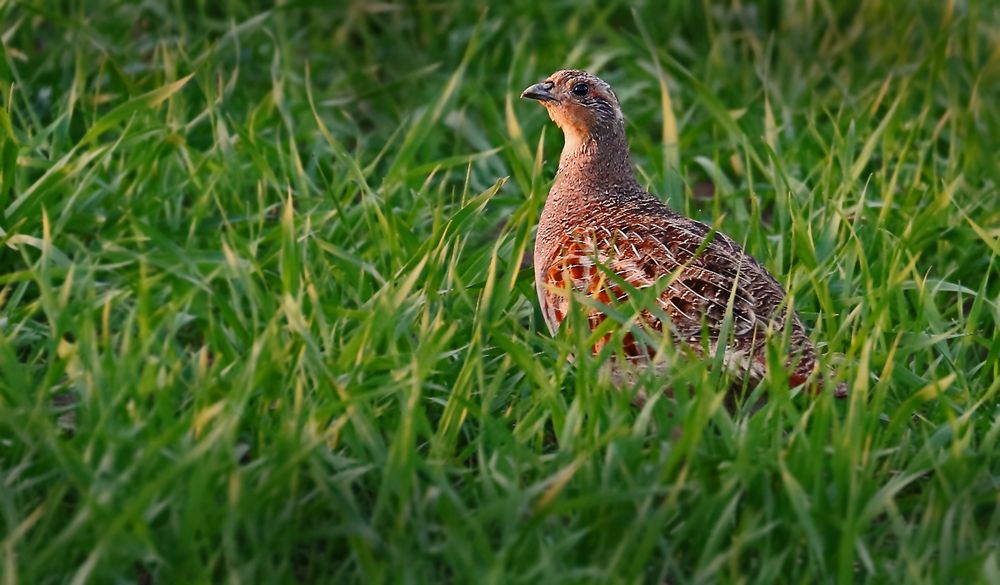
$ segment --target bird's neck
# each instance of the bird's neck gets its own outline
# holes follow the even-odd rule
[[[585,184],[593,188],[608,186],[630,187],[637,184],[631,162],[627,139],[623,128],[619,127],[604,128],[599,132],[585,134],[572,132],[565,132],[565,141],[556,178],[556,186],[562,185]]]

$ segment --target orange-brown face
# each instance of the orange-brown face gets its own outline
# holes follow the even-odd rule
[[[578,70],[561,70],[554,73],[542,82],[528,87],[522,92],[521,97],[538,100],[548,111],[550,117],[563,131],[569,144],[614,128],[622,123],[622,116],[617,98],[607,83],[587,72]]]

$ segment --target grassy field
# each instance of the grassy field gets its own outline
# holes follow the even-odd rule
[[[632,10],[623,2],[512,1],[483,11],[469,3],[284,2],[0,2],[0,520],[0,583],[816,583],[1000,583],[1000,5],[991,1],[673,1]],[[847,401],[788,394],[777,373],[755,391],[770,402],[755,415],[722,407],[725,381],[709,363],[677,363],[670,375],[678,397],[632,406],[632,390],[614,391],[581,336],[545,332],[525,256],[561,149],[561,137],[536,104],[518,101],[519,90],[566,66],[591,69],[612,83],[621,99],[640,180],[670,204],[729,233],[779,276],[829,361],[853,390]]]

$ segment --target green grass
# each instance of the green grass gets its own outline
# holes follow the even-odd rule
[[[241,2],[39,2],[0,2],[0,552],[1,583],[392,583],[1000,582],[1000,6],[990,1],[687,1],[652,3],[635,14],[622,2],[513,2],[484,11],[465,3],[288,2],[272,9]],[[777,373],[756,391],[771,400],[755,416],[721,407],[723,381],[707,363],[678,363],[670,375],[679,396],[632,406],[630,390],[614,391],[580,337],[544,332],[526,255],[562,141],[538,105],[516,99],[522,88],[565,66],[588,68],[612,82],[622,101],[640,180],[672,205],[733,235],[785,283],[824,354],[853,389],[848,401],[788,394]]]

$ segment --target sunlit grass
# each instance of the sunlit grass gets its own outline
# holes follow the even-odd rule
[[[243,3],[0,3],[0,391],[0,565],[5,583],[202,582],[1000,582],[1000,266],[1000,108],[1000,12],[992,2],[674,2],[634,12],[622,4],[511,3],[484,11],[459,3],[250,6]],[[516,99],[525,86],[566,65],[591,69],[612,83],[621,99],[640,180],[673,206],[734,236],[782,280],[829,362],[853,391],[847,401],[787,394],[777,378],[755,390],[770,401],[756,414],[723,408],[724,380],[706,363],[679,363],[670,368],[676,401],[654,394],[642,408],[611,386],[582,335],[548,335],[536,306],[532,272],[524,263],[562,141],[538,106]]]

